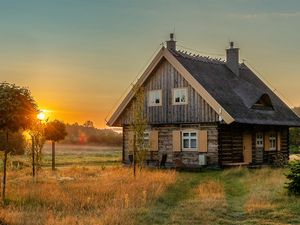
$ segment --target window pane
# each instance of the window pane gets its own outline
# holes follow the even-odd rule
[[[174,90],[173,94],[174,102],[177,103],[185,103],[187,99],[187,89],[185,88],[179,88],[175,89],[172,90]]]
[[[185,132],[183,134],[184,137],[188,137],[189,135],[189,133]]]
[[[190,135],[191,137],[195,137],[196,136],[196,132],[191,132]]]
[[[151,90],[153,91],[149,91],[149,96],[148,94],[149,100],[149,105],[151,106],[160,105],[161,103],[161,90]]]
[[[197,146],[197,140],[195,139],[191,139],[191,148],[196,148]]]
[[[183,142],[183,148],[189,148],[189,139],[184,139]]]

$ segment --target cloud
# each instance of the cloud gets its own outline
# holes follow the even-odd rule
[[[230,17],[247,20],[254,20],[258,19],[275,18],[273,17],[282,18],[286,18],[284,19],[300,17],[300,11],[297,11],[293,12],[271,12],[253,13],[232,13],[227,15]]]

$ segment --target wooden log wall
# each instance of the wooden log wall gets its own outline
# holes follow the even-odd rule
[[[248,125],[237,124],[233,125],[219,125],[219,156],[220,164],[233,163],[238,163],[244,161],[243,150],[243,133],[247,132],[252,134],[252,164],[256,165],[265,164],[273,164],[273,159],[276,154],[282,153],[286,159],[288,159],[289,151],[288,149],[289,145],[288,141],[289,132],[287,127],[279,126],[253,125]],[[256,148],[256,133],[261,132],[264,134],[271,131],[276,132],[276,134],[280,131],[280,150],[276,150],[270,151],[264,149],[264,147]],[[268,139],[263,141],[269,141]]]
[[[219,156],[220,164],[229,163],[236,163],[243,162],[243,143],[242,128],[240,127],[235,126],[221,125],[219,128]]]
[[[208,147],[207,153],[205,153],[207,156],[207,161],[208,165],[218,166],[218,133],[217,124],[182,124],[180,125],[158,125],[150,127],[149,129],[158,131],[158,145],[157,158],[160,160],[163,154],[167,154],[167,161],[170,165],[174,166],[174,159],[180,159],[187,166],[199,166],[199,154],[203,154],[196,151],[181,151],[177,152],[173,151],[173,138],[172,134],[174,130],[184,130],[188,129],[203,130],[208,130],[208,135],[207,139]],[[123,152],[124,156],[124,163],[128,164],[129,162],[128,153],[129,155],[128,146],[128,133],[130,130],[129,126],[125,126],[123,130],[124,134],[124,148]]]

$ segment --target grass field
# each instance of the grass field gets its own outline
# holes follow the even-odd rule
[[[0,208],[0,224],[32,225],[39,224],[78,224],[82,225],[97,224],[138,224],[203,224],[207,225],[214,224],[234,224],[238,225],[263,224],[269,225],[300,224],[300,198],[289,196],[284,187],[286,169],[274,169],[268,168],[252,170],[241,168],[222,170],[209,170],[197,173],[179,172],[168,170],[144,170],[133,178],[131,169],[122,167],[119,162],[120,156],[120,149],[115,149],[111,152],[106,148],[89,147],[82,149],[69,146],[60,151],[58,146],[58,157],[60,164],[57,171],[53,172],[47,167],[41,170],[35,179],[31,178],[30,168],[15,170],[9,169],[8,180],[7,205]],[[88,159],[93,159],[95,163],[90,163]],[[45,155],[47,160],[49,165],[49,156]],[[47,147],[44,152],[49,153]]]

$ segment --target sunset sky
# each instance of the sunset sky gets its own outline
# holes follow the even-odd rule
[[[29,87],[41,108],[50,110],[50,118],[57,118],[70,123],[77,122],[82,123],[86,120],[92,120],[97,127],[105,127],[105,118],[115,104],[138,74],[140,74],[153,54],[174,30],[178,44],[217,57],[224,55],[229,40],[233,40],[241,50],[241,58],[247,62],[288,99],[293,106],[300,106],[300,0],[294,0],[173,0],[130,1],[126,0],[44,0],[8,1],[0,0],[0,74],[1,80]]]

